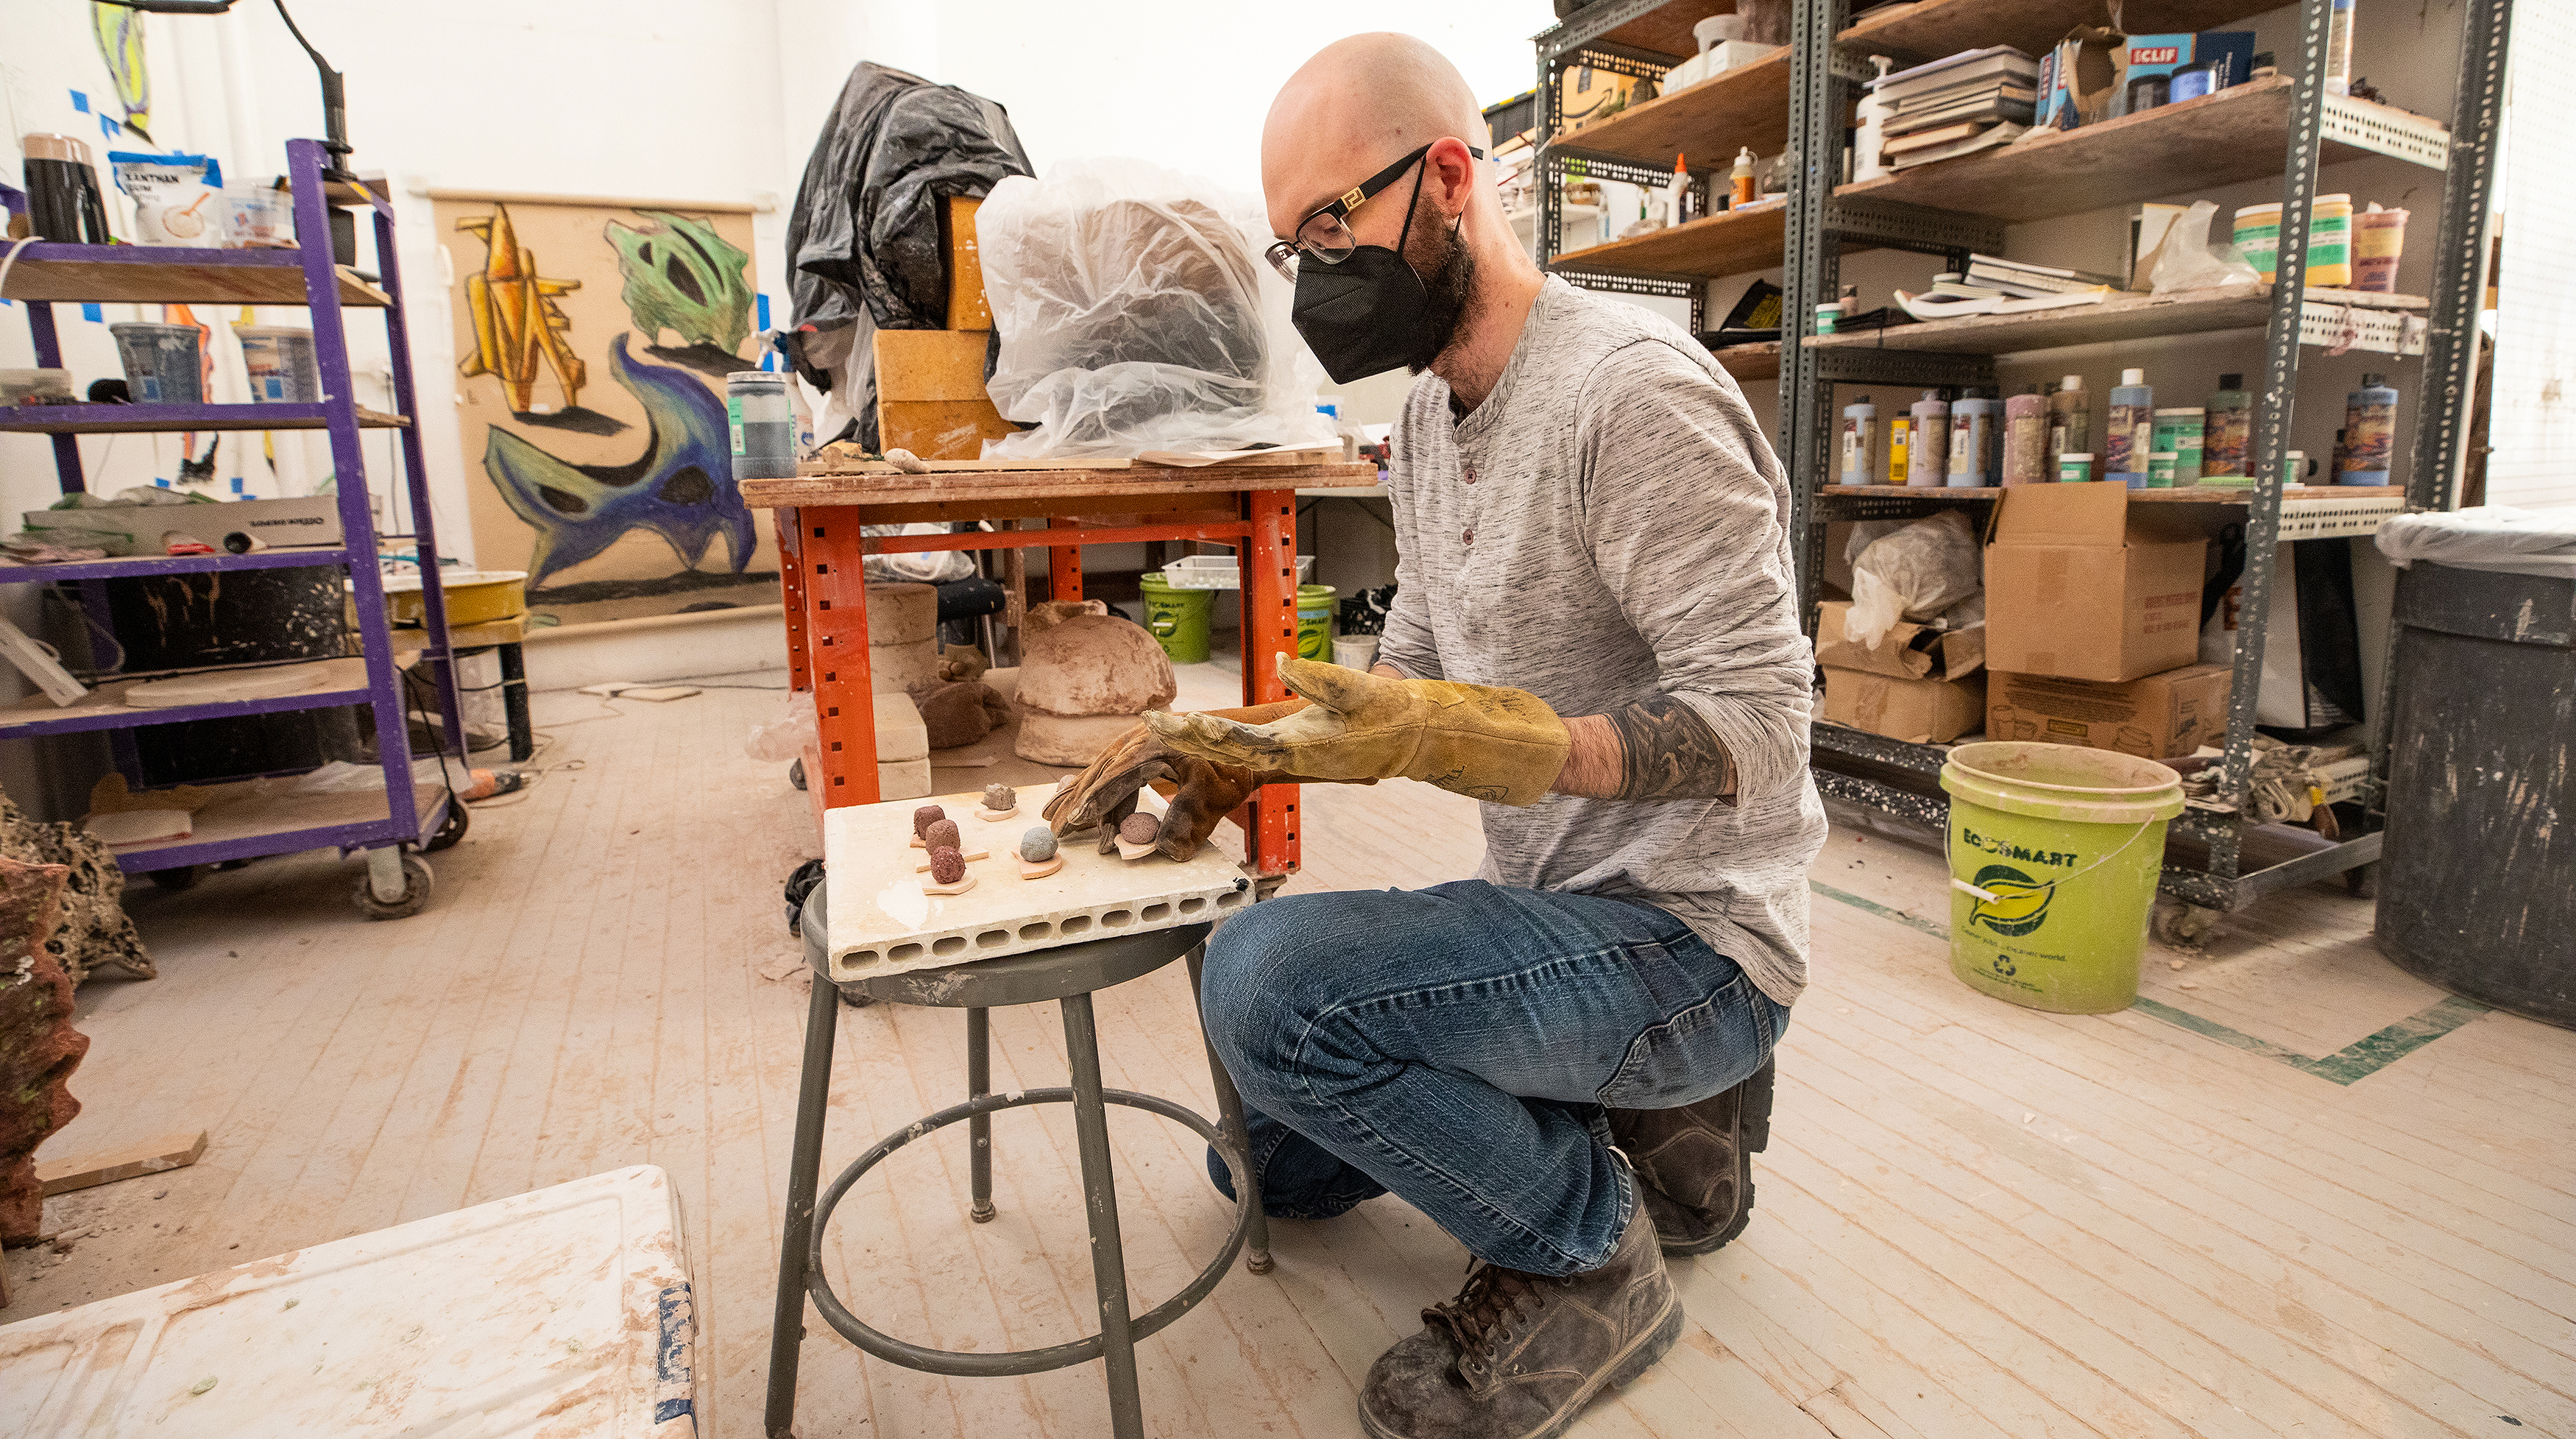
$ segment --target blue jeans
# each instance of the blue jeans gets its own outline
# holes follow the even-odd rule
[[[1413,891],[1367,891],[1279,897],[1234,915],[1211,939],[1204,971],[1203,1022],[1246,1103],[1252,1158],[1270,1216],[1325,1219],[1390,1190],[1414,1205],[1486,1262],[1545,1275],[1580,1273],[1606,1262],[1637,1203],[1626,1165],[1613,1158],[1604,1108],[1661,1108],[1697,1102],[1745,1080],[1770,1053],[1788,1014],[1679,920],[1644,903],[1464,881]],[[1227,1170],[1211,1151],[1209,1171],[1231,1198]]]

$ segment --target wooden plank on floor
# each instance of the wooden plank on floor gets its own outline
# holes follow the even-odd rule
[[[43,1195],[50,1196],[185,1167],[196,1163],[206,1150],[209,1135],[203,1130],[167,1133],[109,1149],[36,1160],[34,1174]]]

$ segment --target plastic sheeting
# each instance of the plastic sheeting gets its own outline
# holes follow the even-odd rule
[[[1972,600],[1980,601],[1972,612],[1958,613],[1954,629],[1983,620],[1982,550],[1975,530],[1958,510],[1950,510],[1928,519],[1896,525],[1883,531],[1869,525],[1857,526],[1851,542],[1854,561],[1853,605],[1846,613],[1846,638],[1874,649],[1899,620],[1928,622]]]
[[[857,421],[855,439],[870,450],[878,449],[872,337],[877,329],[936,329],[945,326],[948,278],[941,236],[942,202],[949,196],[985,196],[1003,177],[1028,175],[1032,167],[1002,105],[874,62],[854,68],[809,157],[785,237],[795,318],[784,348],[800,374]]]
[[[996,183],[978,215],[978,245],[1001,348],[987,388],[1002,416],[1038,428],[985,443],[985,457],[1128,456],[1151,450],[1201,451],[1318,443],[1334,438],[1332,422],[1313,409],[1323,372],[1288,319],[1292,290],[1259,257],[1270,236],[1259,201],[1140,161],[1102,158],[1055,165],[1042,180],[1011,178]]]
[[[2565,579],[2576,579],[2576,508],[2540,512],[2505,506],[2483,506],[2451,512],[2420,513],[2394,517],[2381,527],[2375,541],[2384,556],[2401,569],[2420,559],[2448,566]]]

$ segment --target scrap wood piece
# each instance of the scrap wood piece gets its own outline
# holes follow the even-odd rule
[[[209,1141],[206,1130],[170,1132],[110,1150],[39,1161],[35,1169],[46,1197],[191,1165],[203,1155]]]
[[[54,932],[70,868],[55,864],[27,864],[0,856],[0,1243],[27,1244],[39,1237],[44,1193],[33,1156],[43,1142],[70,1122],[81,1109],[65,1083],[88,1049],[89,1039],[73,1028],[73,980],[44,942]]]

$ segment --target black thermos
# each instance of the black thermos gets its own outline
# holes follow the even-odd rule
[[[111,239],[98,181],[86,143],[77,138],[58,134],[32,133],[24,136],[24,176],[30,233],[56,243],[109,244]]]

